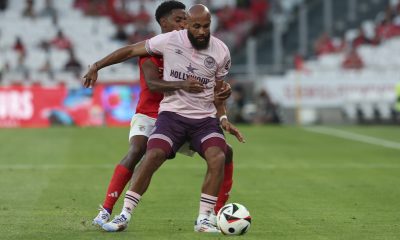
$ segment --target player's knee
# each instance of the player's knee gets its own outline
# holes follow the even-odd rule
[[[146,150],[146,146],[145,145],[143,146],[131,146],[128,152],[128,159],[132,161],[139,160],[142,158]]]
[[[160,149],[152,149],[146,152],[146,161],[148,161],[157,165],[158,165],[164,162],[166,158],[166,155],[164,151]]]
[[[225,160],[225,154],[223,150],[218,147],[211,147],[207,149],[205,154],[208,166],[210,170],[222,171],[220,170],[224,168],[223,167]]]

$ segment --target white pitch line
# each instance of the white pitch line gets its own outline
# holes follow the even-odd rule
[[[360,134],[350,132],[332,128],[324,127],[312,127],[308,128],[303,128],[304,130],[316,133],[329,135],[350,140],[361,142],[393,149],[400,150],[400,143],[398,142],[391,141],[374,137],[367,136]]]
[[[334,163],[315,164],[307,163],[279,164],[236,164],[234,169],[250,170],[254,171],[259,170],[265,170],[280,169],[284,170],[301,169],[360,169],[400,169],[400,164],[395,164],[363,163],[353,163],[349,162],[344,164]],[[116,166],[111,164],[88,164],[84,165],[74,164],[67,165],[55,164],[36,164],[38,165],[30,164],[2,164],[0,167],[0,171],[15,170],[36,170],[40,171],[57,170],[73,170],[102,169],[111,170]],[[205,170],[207,166],[195,165],[175,165],[171,166],[165,166],[164,168],[166,171],[171,170],[182,169],[201,170]]]

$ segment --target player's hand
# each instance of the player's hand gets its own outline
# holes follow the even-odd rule
[[[232,92],[232,90],[230,84],[226,82],[223,82],[223,84],[220,90],[220,91],[215,94],[215,100],[218,101],[224,101],[229,98]]]
[[[245,143],[245,140],[243,136],[239,130],[231,123],[226,119],[223,119],[221,122],[221,127],[226,131],[235,136],[239,142]]]
[[[200,93],[200,92],[204,91],[204,87],[199,81],[194,78],[190,76],[189,76],[187,80],[186,81],[182,81],[182,85],[181,88],[185,91],[189,92],[190,93]]]
[[[98,70],[96,64],[91,65],[93,66],[89,66],[89,70],[88,71],[84,76],[84,84],[83,82],[84,87],[89,88],[93,87],[94,86],[96,81],[97,81],[98,74]]]

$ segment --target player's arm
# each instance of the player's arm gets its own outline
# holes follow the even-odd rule
[[[226,105],[226,101],[219,98],[215,95],[214,105],[215,105],[217,112],[217,118],[219,119],[221,127],[226,131],[235,136],[238,140],[240,142],[244,143],[245,141],[243,136],[239,130],[231,123],[229,121],[227,117]],[[215,88],[214,90],[217,94],[217,92],[221,92],[221,90],[223,86],[223,80],[217,80],[216,83],[217,83]]]
[[[149,55],[145,47],[146,41],[143,41],[138,43],[126,46],[119,49],[115,51],[98,61],[91,65],[88,71],[84,76],[84,86],[88,88],[89,87],[93,87],[96,81],[97,81],[98,71],[103,68],[111,65],[123,62],[131,58],[139,56]]]
[[[166,92],[178,90],[182,89],[188,92],[194,93],[198,93],[203,91],[204,89],[203,85],[196,80],[189,77],[186,81],[167,81],[160,79],[160,75],[158,66],[154,62],[147,58],[142,65],[142,70],[144,74],[146,83],[150,91],[154,92]]]
[[[223,81],[223,84],[219,91],[220,92],[216,92],[215,97],[216,100],[223,100],[221,101],[227,100],[230,96],[232,92],[232,90],[230,84],[225,81]]]

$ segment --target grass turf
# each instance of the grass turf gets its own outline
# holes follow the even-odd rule
[[[148,191],[143,197],[127,231],[119,233],[106,233],[90,225],[91,220],[97,213],[97,205],[102,202],[114,166],[126,152],[128,146],[127,139],[128,130],[124,128],[53,128],[49,129],[0,129],[0,239],[226,239],[223,235],[193,233],[193,222],[197,215],[200,189],[205,170],[205,162],[198,157],[192,158],[180,156],[161,167],[154,177]],[[235,166],[234,183],[230,201],[242,203],[249,209],[254,220],[248,233],[240,238],[247,239],[399,239],[400,235],[400,176],[400,150],[312,132],[297,127],[255,127],[241,126],[248,143],[240,144],[229,136],[229,142],[233,145]],[[341,130],[400,143],[400,129],[396,127],[340,127]],[[115,208],[115,213],[120,212],[121,199]]]

